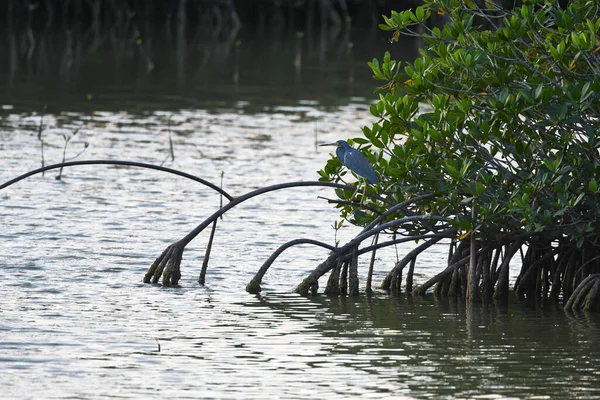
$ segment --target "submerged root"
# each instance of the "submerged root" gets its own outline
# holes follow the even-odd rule
[[[153,263],[149,268],[143,279],[144,283],[150,283],[157,284],[162,276],[162,284],[165,286],[176,286],[181,277],[180,266],[185,246],[177,242],[168,246],[163,252]]]
[[[349,262],[345,261],[342,266],[342,268],[340,278],[340,294],[344,296],[348,295],[348,270]]]
[[[415,262],[418,255],[425,251],[427,249],[440,241],[442,237],[429,240],[411,251],[402,259],[398,261],[392,270],[387,275],[381,285],[382,289],[397,293],[401,293],[402,274],[404,267],[409,264]],[[412,273],[411,276],[411,282],[410,286],[412,287]]]
[[[569,299],[565,306],[565,310],[570,311],[586,310],[587,311],[596,311],[600,310],[600,273],[589,275],[589,276],[578,285]]]
[[[246,291],[250,293],[259,293],[261,290],[261,286],[262,280],[264,276],[268,270],[278,257],[288,248],[296,245],[303,244],[310,244],[322,247],[332,251],[336,249],[335,248],[326,244],[325,243],[310,239],[296,239],[286,243],[278,248],[263,264],[259,270],[252,279],[246,287]]]
[[[353,247],[350,253],[335,253],[329,256],[327,260],[321,264],[296,288],[295,292],[304,295],[312,294],[316,295],[319,287],[318,283],[318,279],[331,270],[324,293],[329,296],[344,296],[348,295],[355,296],[359,296],[358,261],[358,247]]]
[[[349,263],[349,267],[348,271],[349,273],[348,279],[349,289],[349,295],[355,297],[359,296],[359,290],[358,267],[358,247],[354,247],[352,251],[352,257]]]
[[[318,280],[311,278],[306,278],[299,284],[295,290],[295,292],[303,296],[308,296],[309,294],[316,295],[319,287],[318,282]]]
[[[343,261],[339,258],[336,267],[332,270],[328,279],[328,282],[324,291],[325,295],[332,296],[340,296],[340,275],[342,268]]]
[[[217,220],[215,219],[213,223],[204,258],[203,263],[200,274],[198,280],[198,284],[205,285],[205,278],[209,260],[216,229],[217,225]]]
[[[249,293],[253,294],[257,294],[261,292],[261,282],[255,279],[253,279],[247,284],[246,289],[246,291]]]

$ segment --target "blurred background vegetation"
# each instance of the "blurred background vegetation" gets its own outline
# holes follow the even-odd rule
[[[48,107],[57,109],[86,107],[116,109],[194,106],[232,101],[266,104],[296,103],[301,100],[315,100],[324,105],[344,103],[357,96],[371,96],[375,86],[367,62],[389,50],[400,60],[414,58],[420,44],[416,39],[406,38],[402,45],[390,46],[388,34],[378,29],[382,14],[389,14],[391,10],[414,7],[420,1],[362,0],[168,0],[161,1],[73,0],[5,0],[0,6],[0,53],[4,62],[0,63],[0,102],[15,108]]]

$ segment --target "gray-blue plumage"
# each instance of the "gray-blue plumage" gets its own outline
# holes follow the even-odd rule
[[[333,144],[337,145],[336,154],[342,164],[355,173],[369,181],[372,184],[377,184],[379,181],[374,169],[366,157],[358,150],[352,147],[344,140],[340,140]]]

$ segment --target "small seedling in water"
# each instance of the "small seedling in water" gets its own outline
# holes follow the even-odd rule
[[[80,128],[77,128],[73,133],[73,134],[69,136],[64,134],[63,135],[65,142],[63,150],[63,156],[62,163],[63,163],[67,161],[66,156],[66,152],[68,144],[73,137],[78,133]],[[88,148],[89,144],[90,143],[86,142],[84,144],[84,148],[80,152],[70,159],[68,160],[72,160],[77,158],[78,157]],[[62,173],[63,169],[62,166],[59,170],[59,174],[55,177],[56,180],[60,180],[62,176]]]
[[[338,231],[342,226],[344,222],[344,220],[340,220],[339,222],[335,220],[332,226],[332,227],[334,230],[334,237],[335,247],[338,247],[339,243],[339,241],[337,238],[337,233]]]
[[[172,163],[175,159],[174,150],[172,138],[171,123],[171,117],[174,115],[172,114],[168,117],[167,122],[168,129],[169,149],[169,153],[167,156],[160,165],[162,166],[168,159],[170,157]]]
[[[42,110],[40,121],[38,128],[38,140],[40,141],[41,159],[41,166],[44,167],[44,142],[42,138],[43,127],[43,123],[44,115],[46,110],[46,106],[44,104],[43,112]],[[44,176],[44,173],[42,173],[42,176]]]

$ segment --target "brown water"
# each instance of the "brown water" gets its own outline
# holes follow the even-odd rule
[[[292,248],[284,253],[266,275],[261,295],[248,295],[243,288],[263,262],[281,243],[304,236],[332,243],[336,240],[331,225],[339,216],[320,196],[333,197],[331,190],[303,189],[275,192],[232,210],[219,225],[205,287],[196,283],[207,237],[203,234],[190,244],[183,258],[181,287],[168,289],[140,283],[148,266],[167,245],[185,235],[219,206],[219,197],[204,187],[154,171],[100,166],[67,168],[59,181],[55,170],[0,191],[0,271],[4,272],[0,289],[0,398],[352,398],[600,398],[600,316],[593,314],[569,315],[549,305],[524,304],[512,299],[506,304],[474,306],[425,298],[396,298],[380,293],[355,299],[298,296],[290,292],[328,254],[313,247]],[[233,84],[229,77],[181,87],[161,75],[147,75],[137,87],[106,76],[93,80],[81,76],[67,84],[33,76],[11,83],[20,90],[4,89],[0,98],[0,182],[41,165],[37,129],[43,104],[48,104],[43,133],[45,163],[61,161],[66,136],[72,136],[67,148],[67,159],[87,148],[78,159],[126,159],[161,164],[192,173],[219,184],[223,172],[223,187],[235,195],[269,184],[318,178],[316,172],[330,155],[314,143],[360,135],[360,126],[374,122],[368,113],[370,80],[348,80],[347,69],[333,65],[301,76],[301,84],[287,86],[277,79],[269,84],[253,78]],[[417,265],[417,281],[424,281],[445,265],[445,247],[434,248]],[[409,245],[379,252],[374,279],[379,283],[396,260],[413,247]],[[358,231],[344,226],[337,237],[345,242]],[[169,122],[176,160],[169,159]],[[368,258],[360,262],[361,279],[365,278]],[[318,77],[332,70],[328,86]],[[240,63],[253,65],[259,54]]]

